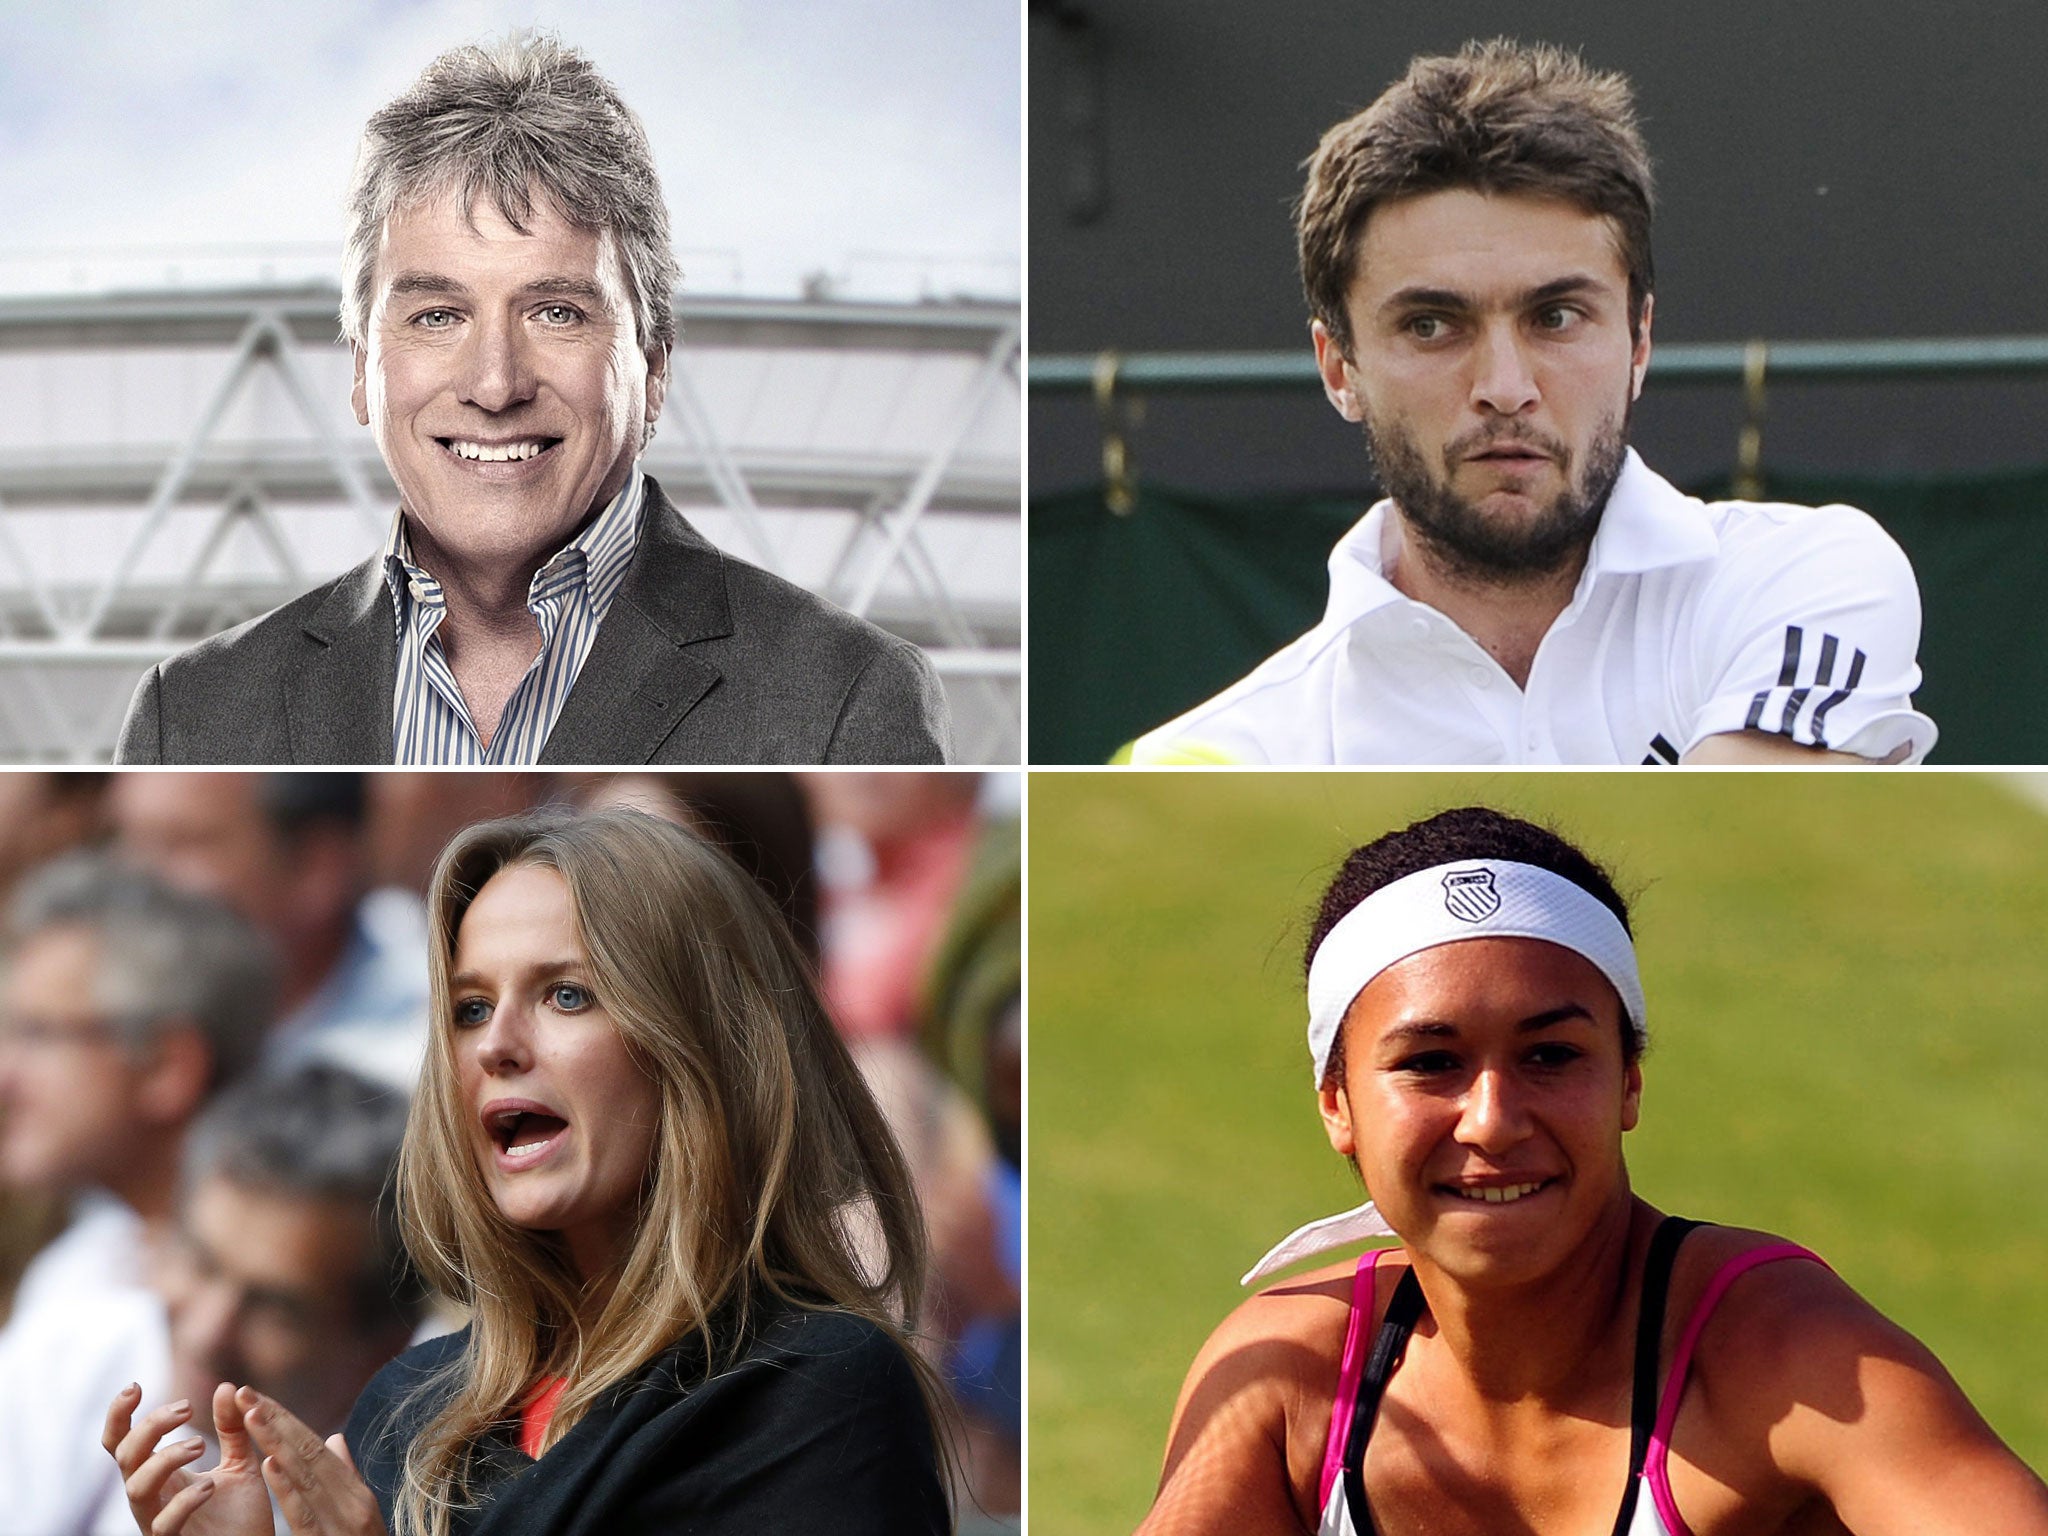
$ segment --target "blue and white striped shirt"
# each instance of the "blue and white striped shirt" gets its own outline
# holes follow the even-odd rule
[[[593,522],[538,569],[530,585],[527,606],[542,632],[541,650],[507,700],[489,747],[483,745],[436,633],[447,613],[441,583],[414,562],[402,511],[395,517],[383,567],[396,612],[398,649],[393,725],[395,764],[510,765],[536,763],[626,574],[637,544],[644,482],[637,465],[624,489]]]

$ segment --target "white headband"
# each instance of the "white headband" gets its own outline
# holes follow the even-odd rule
[[[1516,862],[1471,860],[1438,866],[1398,879],[1369,895],[1338,920],[1318,947],[1310,965],[1308,1042],[1319,1089],[1344,1018],[1360,992],[1383,971],[1419,951],[1470,938],[1514,937],[1542,939],[1582,954],[1612,983],[1639,1039],[1645,1029],[1644,1002],[1632,941],[1614,913],[1579,885],[1548,870]]]
[[[1438,866],[1401,878],[1372,893],[1337,921],[1318,947],[1310,965],[1308,1042],[1319,1089],[1344,1019],[1359,993],[1384,970],[1422,950],[1471,938],[1512,937],[1543,939],[1585,956],[1615,988],[1637,1041],[1645,1039],[1645,1007],[1634,949],[1625,927],[1610,909],[1576,883],[1540,867],[1510,861],[1470,860]],[[1247,1285],[1306,1256],[1368,1237],[1394,1235],[1370,1201],[1358,1208],[1305,1225],[1273,1248],[1240,1282]]]

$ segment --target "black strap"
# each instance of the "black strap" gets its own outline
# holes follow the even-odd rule
[[[1686,1218],[1666,1217],[1653,1234],[1645,1262],[1639,1307],[1631,1396],[1631,1450],[1623,1501],[1614,1528],[1614,1536],[1626,1536],[1636,1507],[1640,1481],[1658,1408],[1658,1371],[1670,1280],[1679,1246],[1690,1231],[1703,1224]],[[1363,1455],[1385,1388],[1423,1310],[1425,1298],[1411,1266],[1396,1286],[1361,1378],[1343,1456],[1342,1471],[1346,1502],[1359,1536],[1375,1536],[1362,1478]]]
[[[1412,1266],[1405,1271],[1396,1286],[1360,1382],[1343,1457],[1345,1498],[1360,1536],[1375,1536],[1362,1482],[1363,1453],[1387,1383],[1422,1312],[1425,1299]]]
[[[1658,1381],[1661,1343],[1671,1275],[1679,1246],[1687,1234],[1702,1223],[1683,1218],[1663,1218],[1652,1237],[1644,1266],[1635,1349],[1631,1405],[1631,1449],[1623,1501],[1613,1529],[1613,1536],[1626,1536],[1637,1502],[1641,1477],[1659,1404]]]

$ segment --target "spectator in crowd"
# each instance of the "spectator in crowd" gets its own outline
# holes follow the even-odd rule
[[[64,852],[95,839],[103,827],[107,775],[97,773],[23,772],[0,775],[0,907],[26,873]],[[0,1317],[4,1315],[25,1264],[62,1228],[63,1202],[0,1184]]]
[[[11,891],[23,876],[62,854],[97,840],[104,831],[106,794],[109,776],[103,773],[23,772],[0,774],[0,897]]]
[[[553,780],[552,776],[524,771],[479,770],[466,772],[383,772],[364,775],[367,854],[371,887],[407,891],[423,902],[434,865],[442,848],[463,828],[477,822],[518,814],[536,808]]]
[[[792,776],[786,773],[684,771],[669,773],[623,773],[587,776],[578,782],[570,798],[582,809],[631,808],[666,819],[718,845],[755,879],[789,923],[800,946],[815,967],[819,960],[819,888],[814,858],[814,830],[808,804]]]
[[[404,1129],[406,1098],[332,1064],[315,1062],[281,1077],[252,1076],[222,1093],[192,1128],[156,1273],[159,1291],[102,1302],[75,1300],[53,1311],[5,1362],[9,1377],[47,1384],[34,1399],[0,1398],[0,1482],[10,1493],[0,1531],[49,1536],[125,1536],[136,1529],[117,1470],[102,1448],[107,1403],[124,1385],[141,1380],[192,1402],[201,1455],[212,1455],[212,1388],[223,1379],[254,1384],[323,1432],[338,1429],[367,1381],[419,1331],[427,1294],[405,1256],[388,1190]]]
[[[172,1391],[193,1401],[197,1426],[208,1430],[211,1392],[223,1380],[249,1384],[276,1398],[324,1434],[339,1430],[368,1379],[412,1340],[422,1321],[427,1295],[405,1251],[389,1189],[405,1127],[408,1097],[331,1063],[311,1063],[283,1077],[254,1080],[229,1091],[193,1129],[175,1224],[168,1236],[159,1278],[170,1325]]]
[[[364,833],[365,795],[361,776],[347,774],[166,773],[125,775],[113,787],[112,812],[119,851],[180,888],[221,899],[270,934],[282,961],[280,1019],[265,1046],[262,1066],[275,1073],[314,1059],[334,1060],[387,1085],[409,1090],[417,1078],[425,1031],[425,935],[418,898],[397,890],[371,891]]]
[[[187,1129],[215,1088],[252,1064],[272,1014],[275,964],[261,935],[219,903],[177,893],[153,878],[93,854],[73,854],[29,876],[13,899],[6,931],[6,993],[0,1005],[0,1180],[13,1190],[62,1200],[69,1224],[27,1264],[0,1345],[0,1398],[38,1431],[64,1417],[52,1399],[102,1379],[93,1362],[125,1364],[120,1319],[153,1302],[148,1286],[144,1227],[170,1212]],[[0,1457],[23,1462],[13,1471],[0,1461],[0,1531],[50,1536],[71,1526],[26,1514],[36,1496],[75,1501],[99,1484],[95,1475],[81,1485],[45,1434],[25,1442],[0,1432]],[[93,1450],[89,1393],[79,1427],[85,1452]]]
[[[952,1187],[950,1201],[928,1200],[938,1293],[949,1307],[953,1329],[946,1370],[967,1427],[965,1469],[974,1504],[990,1514],[1015,1513],[1021,1504],[1021,851],[1018,822],[1004,818],[985,829],[927,982],[922,1040],[926,1056],[943,1066],[981,1114],[995,1153],[982,1161],[978,1185]]]
[[[621,811],[578,817],[520,818],[474,826],[444,851],[431,894],[434,1038],[398,1172],[409,1246],[431,1280],[473,1310],[463,1334],[406,1352],[365,1389],[342,1436],[327,1439],[259,1389],[221,1385],[212,1404],[225,1459],[201,1480],[162,1438],[184,1410],[160,1409],[131,1422],[136,1393],[115,1398],[104,1431],[139,1521],[168,1531],[198,1508],[197,1529],[254,1536],[269,1524],[268,1488],[300,1531],[450,1530],[755,1533],[798,1529],[894,1536],[950,1531],[925,1377],[903,1346],[921,1291],[924,1244],[903,1164],[822,1009],[800,952],[753,882],[716,849],[652,817]]]
[[[973,855],[979,825],[976,810],[982,782],[978,774],[936,773],[809,773],[802,779],[819,833],[823,899],[825,992],[841,1030],[852,1038],[883,1035],[900,1040],[916,1032],[922,985]]]

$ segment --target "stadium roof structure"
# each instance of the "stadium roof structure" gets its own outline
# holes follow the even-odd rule
[[[351,356],[337,338],[337,287],[314,283],[0,299],[0,762],[105,762],[134,684],[146,666],[211,633],[263,612],[357,563],[386,538],[397,494],[370,435],[350,414]],[[1021,316],[1014,300],[886,303],[677,296],[680,332],[666,406],[642,465],[711,540],[925,646],[946,685],[962,762],[1015,763],[1021,759]]]

